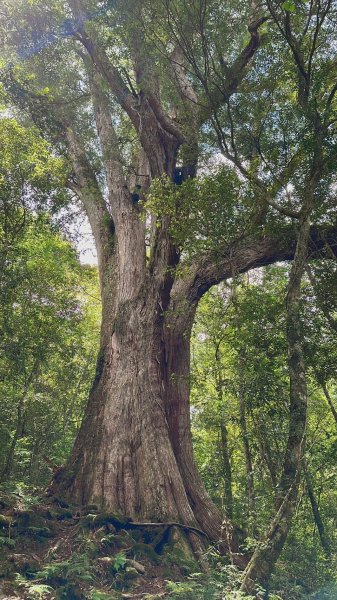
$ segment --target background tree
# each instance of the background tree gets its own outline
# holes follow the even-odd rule
[[[47,215],[39,210],[40,204],[44,205],[57,194],[60,202],[64,195],[62,179],[65,168],[64,161],[51,156],[47,146],[34,129],[25,129],[13,119],[3,118],[0,123],[2,146],[0,194],[0,250],[2,262],[0,294],[1,298],[0,322],[1,340],[0,380],[1,398],[1,424],[2,438],[0,470],[2,480],[13,478],[31,483],[46,482],[50,474],[50,465],[62,462],[67,456],[81,418],[83,403],[92,376],[99,322],[100,301],[88,303],[90,292],[97,295],[95,270],[81,268],[73,249]]]
[[[235,520],[245,531],[249,530],[247,485],[250,480],[245,467],[244,438],[240,425],[240,403],[238,383],[245,382],[245,398],[246,420],[254,471],[256,513],[256,531],[244,542],[253,548],[273,514],[278,481],[282,471],[282,461],[287,441],[288,401],[288,375],[286,367],[287,352],[285,330],[281,326],[286,317],[284,301],[287,283],[287,267],[270,267],[237,283],[237,299],[234,307],[229,287],[211,292],[202,300],[197,313],[192,346],[192,426],[196,455],[206,486],[217,505],[221,506],[226,498],[226,482],[231,484]],[[308,391],[307,446],[293,526],[280,559],[276,566],[270,589],[284,598],[310,597],[314,589],[326,586],[333,577],[335,546],[334,503],[335,485],[331,478],[334,471],[336,433],[333,415],[316,378],[309,366],[308,371]],[[317,311],[313,291],[306,279],[303,286],[304,301],[300,322],[304,343],[306,363],[324,361],[328,354],[325,328],[329,325]],[[218,371],[217,345],[213,340],[221,340],[222,400],[218,399],[215,375]],[[228,471],[223,460],[222,439],[220,431],[224,421],[226,426],[229,461],[230,482],[226,481]],[[331,263],[327,261],[314,265],[326,282],[330,281]],[[243,346],[246,351],[246,361],[239,377],[237,361]],[[335,395],[335,374],[331,373],[331,396]],[[241,329],[237,332],[237,318],[239,314]],[[334,343],[330,340],[330,351],[333,355]]]

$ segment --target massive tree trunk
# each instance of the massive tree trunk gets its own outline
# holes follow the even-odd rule
[[[211,540],[218,542],[222,549],[226,548],[231,554],[235,554],[235,559],[238,564],[243,564],[239,553],[238,541],[233,533],[231,524],[220,513],[208,495],[196,466],[193,454],[192,438],[190,422],[190,404],[189,400],[190,386],[190,336],[196,307],[195,303],[189,304],[182,291],[184,287],[182,282],[178,279],[173,290],[171,310],[167,313],[165,333],[166,367],[165,380],[165,405],[171,443],[189,503],[198,524]]]
[[[96,503],[102,508],[118,512],[138,520],[175,521],[200,527],[212,540],[221,541],[223,522],[221,516],[207,494],[196,468],[193,456],[189,404],[189,342],[195,307],[185,312],[164,310],[169,300],[167,287],[157,288],[156,276],[145,272],[139,264],[133,271],[124,276],[115,293],[115,308],[111,318],[113,324],[111,338],[103,354],[101,350],[97,373],[84,420],[71,457],[64,470],[58,473],[53,486],[57,493],[79,504]],[[126,292],[127,282],[134,278],[134,285]],[[221,544],[228,549],[228,540],[225,534]],[[144,273],[143,285],[139,279],[139,273]],[[173,291],[170,300],[175,305]]]
[[[95,502],[102,508],[113,510],[134,518],[149,520],[176,520],[189,524],[195,524],[171,445],[163,398],[163,367],[161,309],[154,299],[149,299],[140,294],[136,299],[119,304],[117,308],[111,340],[92,394],[91,413],[87,413],[71,459],[64,474],[62,487],[67,496],[80,503]]]

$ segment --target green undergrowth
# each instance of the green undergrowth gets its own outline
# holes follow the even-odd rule
[[[14,493],[4,493],[0,499],[0,598],[13,598],[51,600],[121,600],[125,599],[160,600],[164,598],[185,600],[250,600],[238,592],[241,574],[212,548],[206,550],[201,563],[196,561],[183,530],[177,527],[142,527],[119,515],[99,512],[96,506],[81,508],[69,506],[56,499],[48,504],[38,504],[35,500],[38,496],[28,494],[27,490],[18,490]],[[294,586],[286,593],[269,593],[269,600],[295,600],[307,597],[321,600],[330,600],[337,597],[328,587],[321,596],[306,596],[296,591]],[[285,589],[285,582],[279,581],[274,589]]]
[[[96,506],[89,506],[80,509],[66,505],[56,500],[48,505],[38,504],[22,494],[4,494],[0,504],[0,596],[32,599],[97,600],[131,598],[143,598],[149,600],[164,598],[222,598],[223,581],[231,579],[223,572],[216,580],[214,567],[205,576],[193,555],[183,531],[176,527],[143,527],[115,514],[99,512]],[[214,558],[209,555],[208,562],[214,562]]]

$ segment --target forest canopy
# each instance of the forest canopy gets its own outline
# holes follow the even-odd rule
[[[152,567],[174,563],[172,546],[191,579],[177,578],[161,591],[166,597],[207,598],[333,598],[336,591],[336,458],[337,206],[336,202],[337,114],[337,4],[332,0],[269,0],[242,2],[211,0],[110,0],[99,2],[88,0],[3,0],[0,12],[0,231],[1,431],[0,468],[4,495],[0,543],[6,563],[2,576],[13,582],[11,530],[15,531],[19,552],[25,552],[22,513],[35,501],[34,523],[24,516],[28,536],[58,538],[54,557],[41,553],[35,569],[21,569],[17,582],[23,597],[118,598],[130,588],[128,569],[135,570],[135,594],[152,594],[153,590],[137,580],[137,544],[148,545]],[[79,218],[85,219],[95,245],[97,269],[80,263],[75,241]],[[36,517],[89,527],[90,536],[61,554],[63,527],[37,524]],[[104,572],[102,558],[110,558],[115,579]],[[55,504],[69,512],[67,518],[44,507]]]

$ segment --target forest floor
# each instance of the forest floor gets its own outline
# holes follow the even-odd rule
[[[154,600],[168,598],[208,598],[219,598],[219,588],[212,591],[205,583],[205,575],[195,560],[183,531],[178,527],[151,526],[144,527],[112,514],[100,513],[94,505],[79,509],[54,500],[52,503],[29,506],[3,499],[0,504],[0,600],[28,599],[107,600]]]

